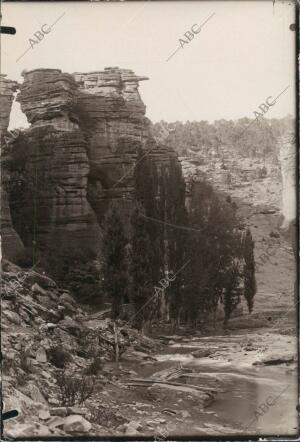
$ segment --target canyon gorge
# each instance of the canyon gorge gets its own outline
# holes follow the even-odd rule
[[[296,155],[292,129],[285,131],[278,137],[272,153],[264,157],[237,152],[234,146],[211,146],[182,152],[167,130],[162,136],[146,116],[146,109],[138,90],[139,82],[149,80],[128,69],[107,66],[103,71],[66,73],[58,69],[37,69],[23,73],[23,82],[19,84],[1,75],[0,80],[0,130],[2,170],[1,198],[2,292],[3,399],[5,411],[16,408],[20,416],[4,425],[8,437],[112,436],[151,436],[165,433],[172,434],[227,435],[281,432],[287,424],[280,410],[274,407],[266,418],[266,424],[251,419],[268,394],[277,394],[288,383],[292,388],[282,396],[293,409],[288,418],[289,433],[294,434],[296,418],[296,332],[294,286],[296,276],[295,247]],[[198,188],[203,181],[210,183],[224,204],[228,204],[238,216],[241,231],[251,230],[254,243],[257,289],[253,311],[248,314],[245,300],[232,318],[229,330],[223,330],[221,320],[216,329],[210,324],[204,329],[160,329],[157,323],[152,336],[143,335],[126,320],[113,321],[106,309],[91,308],[76,302],[70,292],[42,270],[17,264],[27,249],[31,255],[49,250],[54,254],[71,244],[78,251],[102,256],[103,222],[111,204],[118,208],[126,228],[130,231],[130,216],[139,191],[134,172],[146,157],[153,172],[153,191],[155,200],[161,203],[157,220],[177,229],[183,225],[174,225],[173,211],[186,208],[189,214]],[[66,360],[75,382],[86,386],[87,379],[96,379],[94,393],[85,401],[70,405],[60,400],[58,371],[62,369],[61,360]],[[12,103],[16,99],[28,120],[29,128],[8,130]],[[163,237],[167,244],[172,235]]]

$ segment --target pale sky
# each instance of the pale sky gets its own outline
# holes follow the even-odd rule
[[[288,28],[294,21],[294,4],[290,1],[276,1],[274,7],[272,0],[242,1],[214,1],[102,2],[40,2],[2,3],[3,25],[14,25],[17,31],[15,36],[2,35],[2,72],[12,79],[22,81],[21,73],[23,69],[29,70],[40,67],[57,68],[69,73],[102,70],[109,65],[132,69],[136,74],[151,78],[140,83],[140,94],[147,107],[146,115],[153,121],[197,120],[236,119],[246,116],[252,117],[260,104],[270,96],[274,98],[289,86],[268,113],[267,118],[279,118],[291,114],[295,116],[295,33]],[[179,40],[192,26],[196,29],[214,14],[195,37],[168,61],[168,57],[180,46]],[[29,40],[42,26],[54,23],[60,17],[49,33],[20,59],[16,61],[30,46]],[[14,104],[10,127],[24,126],[26,119]]]

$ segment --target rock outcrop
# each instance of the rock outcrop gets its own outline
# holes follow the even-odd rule
[[[0,74],[0,95],[1,99],[0,118],[0,133],[1,139],[6,132],[9,125],[10,114],[13,101],[13,97],[18,87],[18,83],[10,80],[6,78],[6,75]]]
[[[23,244],[19,236],[13,227],[12,222],[10,209],[7,192],[4,184],[8,179],[6,168],[2,167],[1,180],[1,236],[2,254],[13,260],[16,259],[23,249]],[[18,86],[17,82],[7,79],[5,75],[0,75],[0,95],[1,99],[0,114],[0,136],[1,162],[2,166],[6,163],[7,159],[6,150],[6,141],[7,129],[9,124],[9,120],[14,94]]]
[[[75,247],[84,244],[86,248],[98,249],[101,232],[93,211],[87,199],[87,185],[89,170],[86,142],[78,125],[77,119],[73,111],[77,97],[77,86],[72,76],[55,69],[37,69],[24,74],[24,81],[20,88],[17,99],[21,104],[21,108],[32,125],[22,133],[14,143],[10,152],[11,161],[9,165],[10,171],[10,180],[9,185],[11,206],[14,225],[21,236],[26,246],[44,247],[55,240],[57,246],[70,243]]]
[[[122,203],[120,205],[126,213],[126,207],[130,209],[135,192],[133,178],[138,150],[142,150],[143,154],[154,161],[159,176],[171,167],[171,159],[177,161],[177,157],[173,149],[158,144],[152,136],[150,128],[151,123],[145,116],[146,107],[142,101],[138,90],[139,82],[149,78],[137,76],[130,70],[111,67],[101,71],[86,73],[77,73],[73,74],[79,88],[78,102],[76,109],[80,120],[80,124],[88,143],[88,153],[90,168],[88,191],[88,197],[100,223],[111,200]]]
[[[148,157],[155,166],[157,179],[155,192],[158,200],[166,177],[182,168],[173,149],[156,142],[151,133],[151,123],[145,115],[145,108],[138,91],[139,82],[148,78],[136,76],[130,69],[107,68],[103,71],[68,74],[56,69],[38,69],[24,73],[24,79],[17,98],[31,126],[25,130],[11,143],[7,157],[6,167],[8,171],[6,186],[8,190],[13,224],[26,246],[41,249],[49,246],[71,244],[87,251],[99,252],[101,242],[101,222],[110,203],[114,201],[124,213],[125,222],[132,210],[132,205],[136,192],[134,178],[135,167],[142,158]]]

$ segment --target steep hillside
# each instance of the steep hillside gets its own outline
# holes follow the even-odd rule
[[[295,263],[293,250],[292,246],[295,240],[295,230],[291,231],[288,224],[295,218],[295,147],[291,141],[292,133],[280,138],[272,153],[263,159],[250,155],[246,155],[226,146],[195,151],[189,150],[187,156],[180,158],[185,178],[187,182],[187,200],[192,196],[194,181],[205,179],[211,183],[237,211],[238,215],[244,224],[250,227],[255,244],[256,275],[258,286],[254,310],[267,312],[276,309],[283,311],[287,310],[287,306],[292,305],[294,299]],[[286,219],[285,225],[282,219]]]

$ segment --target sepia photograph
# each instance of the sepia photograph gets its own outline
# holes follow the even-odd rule
[[[1,158],[1,440],[154,440],[231,440],[280,437],[293,441],[299,437],[298,356],[298,255],[297,166],[298,72],[297,51],[299,2],[293,1],[262,0],[218,1],[129,1],[1,1],[0,143]]]

